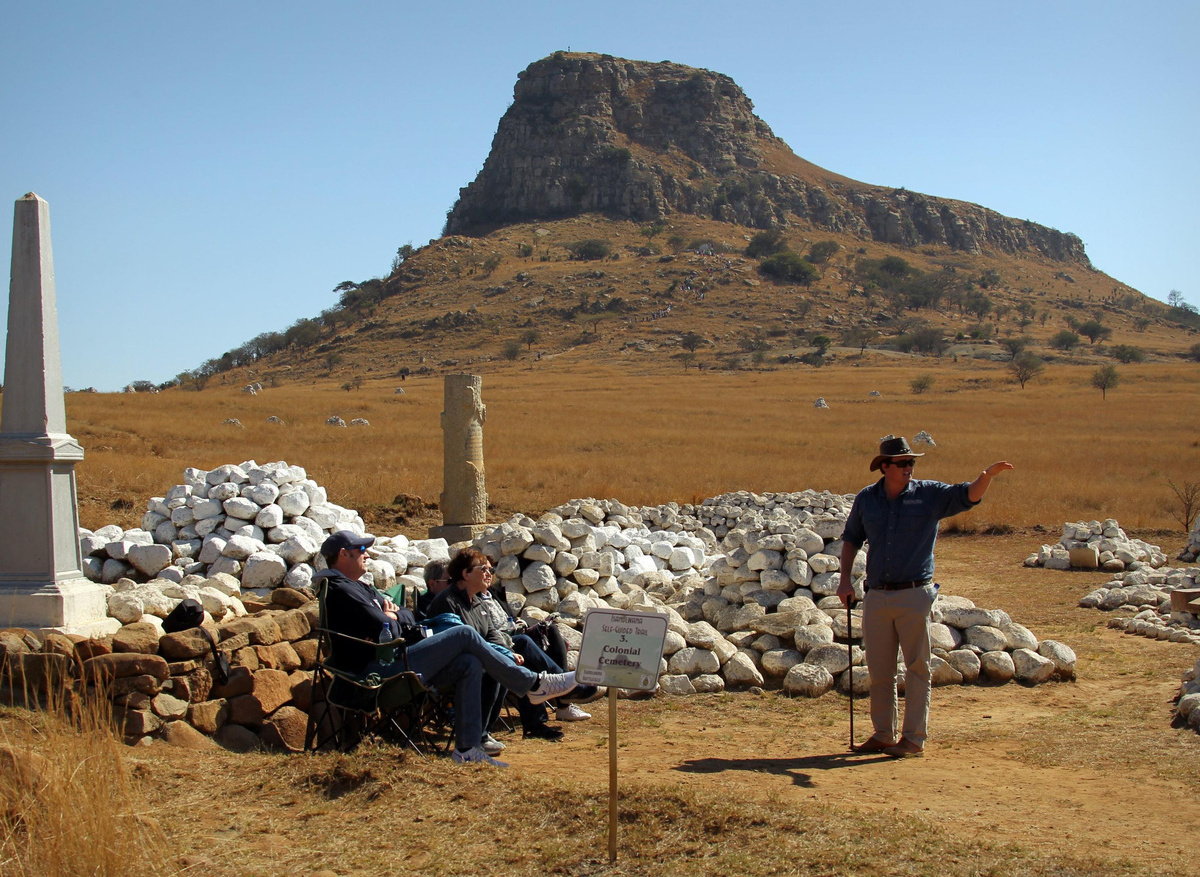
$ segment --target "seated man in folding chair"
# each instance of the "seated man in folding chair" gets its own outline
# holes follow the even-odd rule
[[[489,756],[481,747],[484,731],[481,709],[481,686],[485,673],[536,704],[567,694],[576,687],[574,673],[536,673],[518,665],[492,648],[472,627],[461,625],[429,637],[406,635],[407,647],[392,664],[380,663],[371,647],[335,636],[333,663],[349,672],[390,676],[409,670],[416,673],[428,688],[455,688],[455,750],[451,758],[457,763],[479,762],[502,768],[508,765]],[[343,529],[328,537],[320,550],[329,568],[313,578],[327,578],[326,604],[327,622],[332,630],[356,638],[378,642],[386,624],[394,636],[406,634],[401,626],[412,623],[412,614],[396,606],[387,596],[359,579],[367,572],[366,550],[375,540]]]

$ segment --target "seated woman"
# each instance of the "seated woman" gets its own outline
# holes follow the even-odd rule
[[[429,617],[450,612],[475,630],[489,643],[504,653],[512,655],[514,661],[537,673],[541,667],[550,668],[559,666],[527,636],[518,648],[514,648],[514,641],[494,621],[483,595],[491,584],[492,570],[490,560],[477,549],[467,547],[451,561],[448,571],[450,585],[435,598],[429,608]],[[562,738],[562,731],[547,724],[544,708],[521,696],[518,702],[524,736],[555,740]],[[499,682],[489,677],[485,680],[481,706],[485,719],[485,729],[498,715],[503,703],[503,688]],[[495,748],[499,742],[485,738],[488,747]],[[548,671],[561,674],[561,669]]]

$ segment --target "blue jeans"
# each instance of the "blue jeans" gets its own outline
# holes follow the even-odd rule
[[[523,695],[536,686],[539,674],[518,665],[497,651],[472,628],[461,624],[407,647],[407,669],[417,673],[428,688],[455,688],[455,728],[456,748],[463,751],[479,746],[483,735],[483,718],[481,708],[481,684],[485,673],[510,690]],[[375,672],[384,677],[404,671],[403,660],[387,664],[371,662],[365,672]]]

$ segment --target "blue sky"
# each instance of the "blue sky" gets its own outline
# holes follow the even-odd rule
[[[162,382],[265,331],[280,330],[335,303],[334,285],[386,273],[398,245],[422,245],[439,234],[448,208],[481,167],[520,69],[560,48],[703,67],[730,75],[754,102],[757,112],[801,157],[855,179],[979,203],[1006,214],[1079,234],[1097,268],[1162,301],[1173,288],[1200,304],[1194,254],[1200,177],[1195,157],[1200,126],[1200,4],[1081,2],[940,3],[674,2],[322,2],[0,2],[0,189],[8,250],[13,202],[31,189],[50,202],[65,384],[112,391],[137,378]]]

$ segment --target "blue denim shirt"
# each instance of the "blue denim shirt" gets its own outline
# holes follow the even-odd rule
[[[895,500],[888,499],[883,479],[861,490],[855,498],[842,535],[844,541],[858,547],[868,544],[866,583],[868,589],[882,582],[896,583],[932,578],[934,570],[934,548],[939,520],[959,513],[976,505],[968,497],[968,482],[952,484],[929,480],[912,480]]]

